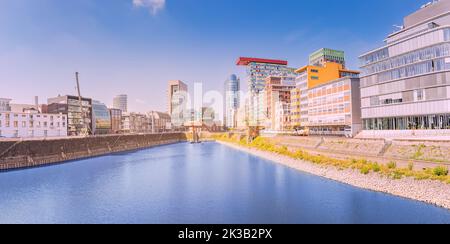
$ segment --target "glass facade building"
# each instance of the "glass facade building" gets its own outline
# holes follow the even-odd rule
[[[372,51],[360,56],[360,63],[362,71],[361,80],[361,100],[363,124],[363,129],[371,131],[382,130],[392,131],[399,130],[426,130],[449,129],[450,99],[450,12],[450,1],[438,1],[425,7],[405,18],[405,26],[399,31],[389,36],[386,41],[386,46]]]
[[[224,117],[225,124],[227,128],[236,128],[237,126],[237,110],[239,109],[240,103],[240,80],[237,76],[233,74],[229,78],[225,83],[225,119]]]
[[[93,134],[97,135],[104,134],[108,134],[112,132],[111,116],[110,112],[106,105],[98,101],[94,100],[92,106],[93,116],[92,120],[93,122]]]

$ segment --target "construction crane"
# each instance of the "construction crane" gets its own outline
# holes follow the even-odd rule
[[[76,77],[76,82],[78,95],[79,103],[81,114],[82,119],[83,127],[80,132],[80,136],[86,137],[89,136],[90,131],[89,126],[87,123],[86,113],[84,109],[83,108],[82,98],[81,93],[79,81],[79,73],[77,72],[75,73]]]

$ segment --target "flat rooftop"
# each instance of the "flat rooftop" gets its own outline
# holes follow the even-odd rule
[[[280,60],[268,59],[254,58],[244,57],[240,57],[237,61],[236,65],[237,64],[239,66],[247,66],[251,63],[262,63],[269,64],[286,65],[286,66],[288,65],[288,61]]]

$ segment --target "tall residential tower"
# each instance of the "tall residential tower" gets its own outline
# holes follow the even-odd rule
[[[225,122],[225,126],[228,128],[236,128],[237,126],[237,114],[240,104],[240,80],[237,76],[233,74],[229,78],[225,83],[225,116],[224,120]]]
[[[288,61],[278,60],[242,57],[237,60],[237,65],[247,67],[248,81],[248,89],[249,95],[247,98],[248,104],[245,105],[248,107],[247,112],[248,125],[253,126],[262,126],[267,118],[266,109],[264,102],[265,98],[264,91],[266,84],[266,78],[272,76],[279,77],[283,77],[286,79],[295,79],[295,69],[287,67]]]

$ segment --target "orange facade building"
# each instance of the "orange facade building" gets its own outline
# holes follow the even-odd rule
[[[316,65],[308,65],[296,70],[297,75],[296,88],[291,91],[293,95],[292,99],[295,103],[291,104],[292,122],[292,127],[297,128],[302,128],[308,125],[309,122],[308,117],[308,99],[308,91],[316,87],[326,84],[344,77],[357,78],[360,72],[346,69],[342,63],[326,62],[322,66]]]

